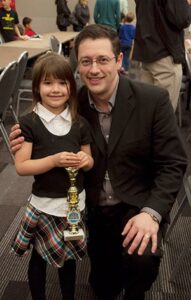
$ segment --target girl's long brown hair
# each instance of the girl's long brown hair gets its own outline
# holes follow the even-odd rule
[[[48,52],[38,58],[34,65],[32,75],[32,86],[33,98],[33,102],[34,106],[37,102],[42,102],[39,90],[41,81],[47,78],[48,79],[53,78],[62,80],[66,82],[69,82],[70,87],[68,87],[69,91],[69,97],[68,102],[72,118],[72,122],[77,120],[77,94],[76,83],[74,78],[73,73],[68,63],[65,59],[64,56],[50,52]]]

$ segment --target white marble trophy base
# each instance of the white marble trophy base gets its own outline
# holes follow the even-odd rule
[[[80,240],[84,240],[85,236],[84,232],[81,228],[77,231],[79,232],[74,234],[72,233],[68,230],[65,230],[64,233],[64,239],[65,241]]]

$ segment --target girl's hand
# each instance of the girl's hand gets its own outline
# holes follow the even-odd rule
[[[82,168],[85,170],[90,170],[88,169],[92,168],[93,164],[93,159],[90,155],[83,151],[79,151],[77,154],[78,158],[79,156],[80,162],[78,166],[79,169]]]
[[[52,155],[52,160],[55,167],[74,167],[78,168],[79,165],[81,160],[79,156],[76,154],[72,152],[62,152]]]

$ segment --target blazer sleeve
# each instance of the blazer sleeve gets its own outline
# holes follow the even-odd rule
[[[146,207],[150,207],[156,211],[162,216],[165,217],[169,212],[180,189],[187,164],[187,158],[184,147],[182,142],[174,113],[167,92],[162,90],[159,95],[159,100],[157,103],[152,123],[151,141],[152,149],[151,148],[154,180],[152,186],[149,197],[144,206]]]
[[[191,21],[191,8],[188,3],[187,0],[165,0],[164,4],[166,19],[174,26],[179,30],[182,30],[190,25]]]

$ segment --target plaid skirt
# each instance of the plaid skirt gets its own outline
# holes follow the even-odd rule
[[[40,211],[35,208],[29,203],[26,208],[24,216],[21,222],[20,227],[12,244],[12,251],[17,255],[21,256],[25,254],[27,250],[29,250],[31,243],[35,247],[36,251],[40,254],[42,258],[52,265],[56,267],[62,267],[65,260],[72,259],[78,260],[87,254],[87,242],[85,226],[83,220],[79,224],[80,228],[84,229],[85,235],[85,240],[68,241],[64,241],[63,233],[67,226],[67,222],[65,217],[58,217],[46,214]]]

